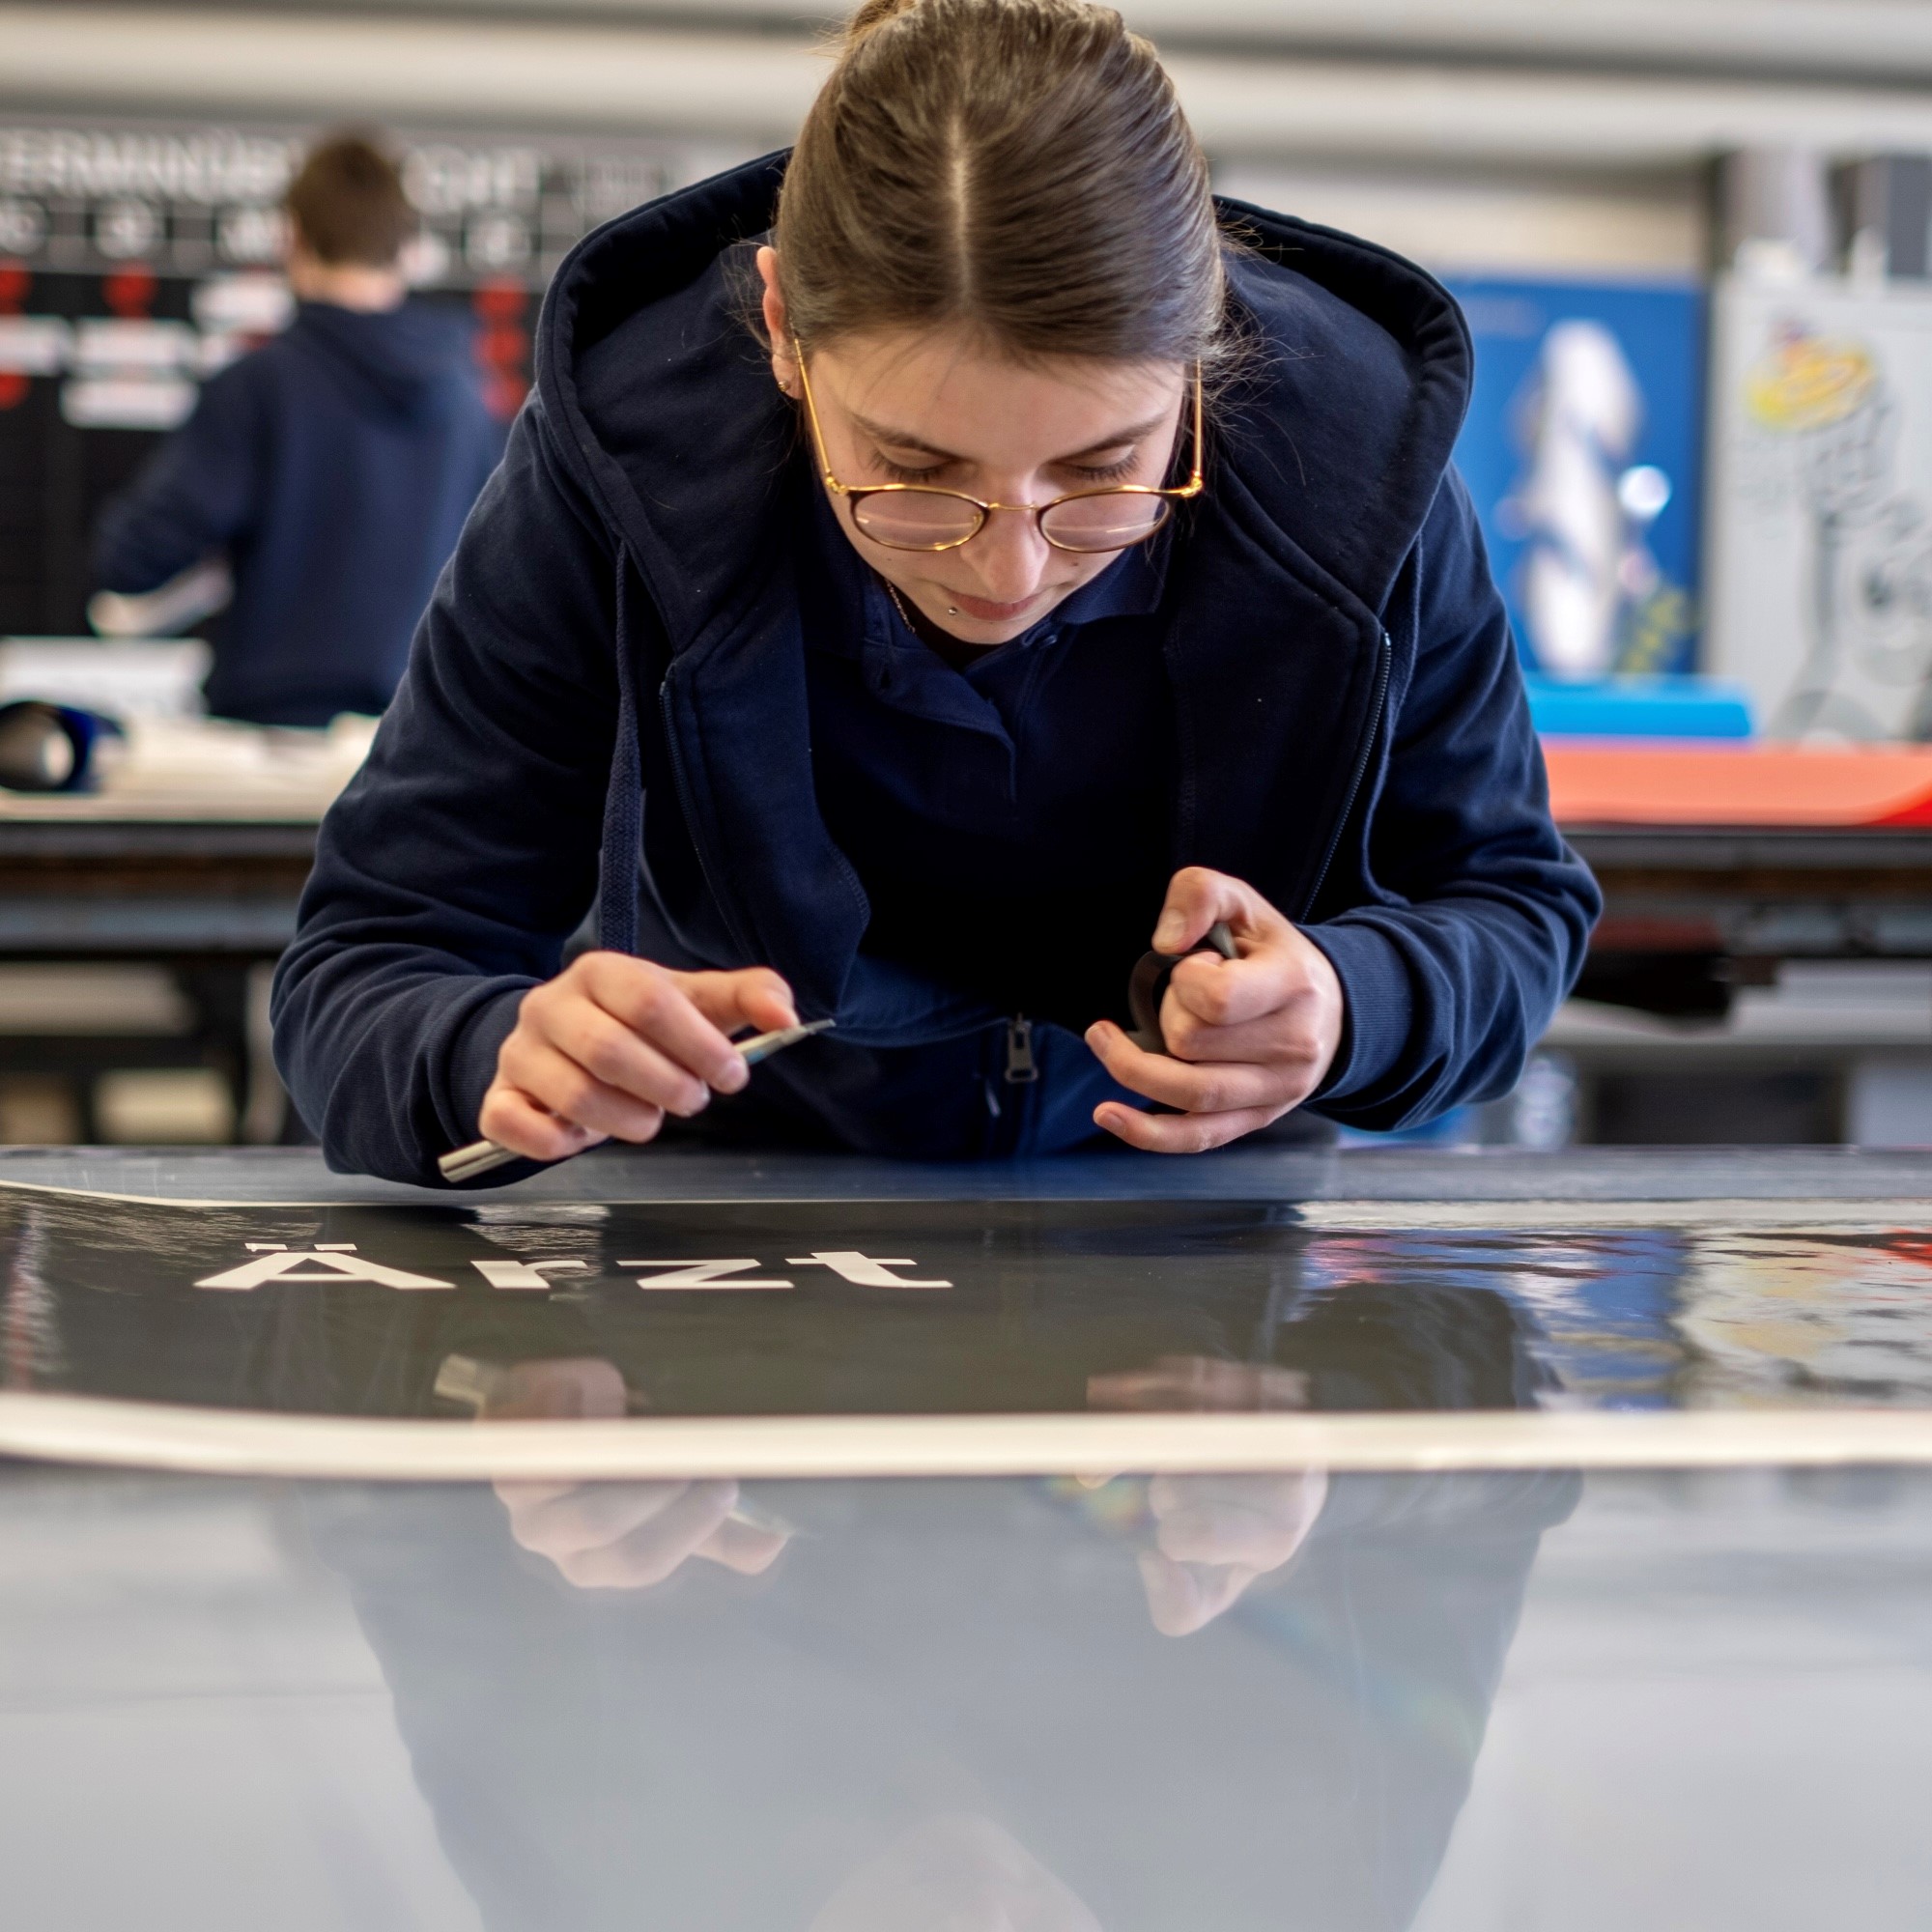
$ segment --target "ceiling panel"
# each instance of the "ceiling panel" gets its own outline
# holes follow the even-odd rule
[[[1133,25],[1173,44],[1355,50],[1397,56],[1420,53],[1563,64],[1682,66],[1703,70],[1932,78],[1932,8],[1922,0],[1123,0],[1122,10]],[[441,12],[534,20],[627,20],[725,28],[822,26],[842,18],[850,9],[819,0],[349,0],[336,10],[397,17]],[[232,0],[238,11],[298,12],[314,0]],[[171,11],[170,0],[146,0],[156,11]]]

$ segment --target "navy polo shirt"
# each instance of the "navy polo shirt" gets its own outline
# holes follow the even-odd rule
[[[1126,979],[1149,943],[1169,877],[1174,733],[1160,613],[1168,537],[1129,550],[1020,638],[978,653],[956,669],[912,632],[814,488],[815,539],[800,577],[815,790],[828,828],[856,869],[872,907],[863,949],[998,1008],[1082,1030],[1099,1016],[1124,1018]]]

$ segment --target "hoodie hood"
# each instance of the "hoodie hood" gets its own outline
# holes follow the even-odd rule
[[[284,340],[327,364],[363,411],[417,422],[448,411],[453,384],[468,380],[470,331],[467,318],[412,302],[389,311],[360,312],[327,303],[303,302]]]
[[[641,570],[675,641],[696,632],[744,569],[750,520],[776,509],[778,474],[796,440],[796,421],[752,331],[752,247],[770,228],[787,156],[780,152],[627,213],[583,240],[561,268],[546,299],[536,345],[535,388],[560,456]],[[1231,259],[1231,291],[1252,341],[1249,364],[1209,428],[1209,490],[1229,487],[1369,610],[1379,610],[1433,501],[1465,413],[1474,363],[1466,328],[1452,297],[1422,270],[1377,244],[1242,203],[1219,201],[1225,222],[1246,246]],[[747,463],[771,475],[774,490],[754,503],[743,492]]]

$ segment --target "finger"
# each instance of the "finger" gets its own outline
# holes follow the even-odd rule
[[[596,1004],[581,999],[553,1017],[544,1035],[548,1042],[604,1085],[683,1118],[693,1117],[710,1103],[711,1087]]]
[[[505,1483],[504,1488],[515,1538],[526,1549],[555,1558],[615,1543],[669,1508],[686,1493],[690,1486],[683,1483],[579,1482],[561,1486]]]
[[[676,1499],[616,1544],[582,1550],[558,1561],[558,1567],[570,1582],[584,1588],[646,1588],[667,1580],[710,1539],[736,1502],[736,1483],[695,1483]]]
[[[1153,1627],[1162,1635],[1180,1636],[1198,1632],[1225,1612],[1253,1581],[1253,1573],[1238,1566],[1216,1567],[1181,1565],[1153,1550],[1141,1553],[1138,1563]]]
[[[1326,1470],[1309,1469],[1285,1473],[1159,1476],[1149,1485],[1149,1507],[1158,1521],[1157,1541],[1160,1551],[1174,1560],[1242,1564],[1260,1574],[1279,1569],[1297,1553],[1318,1522],[1329,1490]]]
[[[585,995],[623,1025],[707,1086],[728,1093],[743,1085],[748,1071],[724,1033],[691,1000],[680,981],[698,976],[676,975],[624,954],[600,952],[585,954],[572,970]]]
[[[1306,954],[1317,950],[1285,926],[1282,934],[1257,941],[1241,957],[1232,961],[1210,952],[1193,952],[1177,964],[1169,980],[1167,999],[1178,1003],[1202,1022],[1216,1026],[1232,1026],[1280,1012],[1313,994],[1312,965]]]
[[[1162,1004],[1160,1014],[1161,1033],[1170,1056],[1193,1063],[1211,1062],[1266,1065],[1315,1057],[1301,1014],[1293,1007],[1236,1024],[1214,1024],[1197,1015],[1170,991]]]
[[[1324,1469],[1309,1468],[1279,1472],[1159,1475],[1150,1481],[1149,1506],[1157,1518],[1204,1505],[1248,1510],[1283,1522],[1301,1521],[1318,1514],[1327,1494],[1328,1477]],[[1216,1364],[1230,1368],[1245,1365]]]
[[[625,1415],[628,1396],[620,1370],[602,1357],[558,1357],[516,1362],[506,1371],[498,1397],[486,1403],[481,1414],[490,1419],[526,1419],[549,1418],[611,1419]]]
[[[1259,929],[1268,916],[1281,918],[1267,902],[1238,879],[1205,867],[1189,867],[1173,874],[1151,941],[1155,950],[1176,954],[1202,943],[1214,923],[1226,921],[1238,934]]]
[[[574,1481],[541,1482],[497,1478],[492,1480],[493,1492],[512,1515],[513,1526],[518,1518],[576,1490],[580,1485]]]
[[[498,1080],[488,1090],[479,1114],[479,1133],[498,1145],[533,1159],[548,1161],[564,1159],[607,1139],[607,1134],[578,1124],[545,1109],[518,1089]]]
[[[1101,1020],[1089,1029],[1086,1039],[1108,1071],[1120,1084],[1151,1099],[1193,1113],[1218,1113],[1241,1109],[1272,1107],[1279,1111],[1304,1095],[1305,1086],[1298,1084],[1302,1068],[1292,1065],[1206,1063],[1185,1062],[1141,1050],[1116,1024]]]
[[[748,1025],[763,1033],[798,1024],[798,1012],[788,984],[778,973],[762,967],[726,973],[678,974],[673,977],[698,1010],[720,1030],[728,1034]]]
[[[1285,1523],[1256,1509],[1203,1503],[1166,1515],[1159,1522],[1156,1539],[1161,1553],[1178,1562],[1242,1565],[1260,1574],[1284,1564],[1299,1546],[1304,1532],[1298,1522]]]
[[[663,1124],[664,1109],[601,1083],[583,1067],[544,1041],[519,1032],[506,1040],[499,1056],[501,1078],[551,1113],[598,1134],[639,1144],[654,1138]]]
[[[769,1569],[790,1541],[785,1533],[747,1523],[728,1517],[697,1549],[696,1554],[742,1575],[756,1576]]]
[[[1119,1102],[1107,1102],[1094,1109],[1094,1123],[1135,1149],[1165,1153],[1197,1153],[1218,1148],[1268,1124],[1288,1109],[1281,1107],[1244,1110],[1214,1114],[1151,1115]]]

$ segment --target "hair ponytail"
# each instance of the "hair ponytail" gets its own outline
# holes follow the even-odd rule
[[[792,332],[807,345],[860,331],[909,327],[964,326],[1017,358],[1071,356],[1218,363],[1228,348],[1222,247],[1204,157],[1151,43],[1127,31],[1117,12],[1078,0],[866,0],[849,21],[833,71],[807,116],[782,186],[774,235]]]

